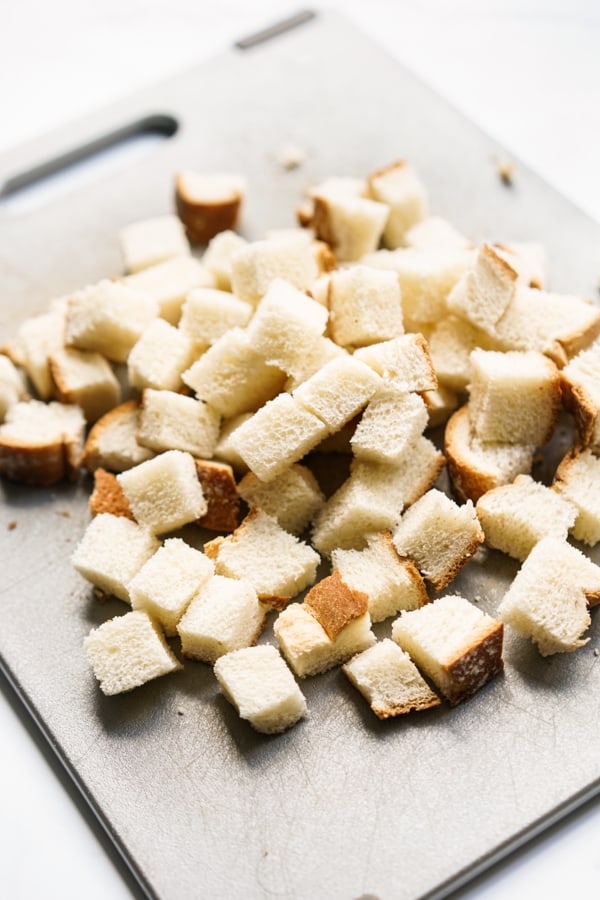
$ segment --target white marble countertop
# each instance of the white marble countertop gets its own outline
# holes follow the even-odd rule
[[[595,0],[423,0],[418,4],[405,0],[331,0],[325,5],[343,12],[483,128],[589,214],[600,222],[600,178],[597,171],[600,140],[600,7]],[[100,5],[71,0],[6,0],[3,6],[2,51],[0,58],[3,121],[0,130],[0,153],[219,52],[237,38],[298,10],[300,4],[287,0],[199,2],[192,0],[106,0]],[[13,900],[32,897],[93,900],[126,898],[135,895],[97,827],[26,722],[0,690],[0,841],[2,864],[2,895]],[[600,877],[597,837],[600,831],[600,802],[596,800],[460,892],[462,897],[544,896],[548,900],[572,893],[595,896]]]

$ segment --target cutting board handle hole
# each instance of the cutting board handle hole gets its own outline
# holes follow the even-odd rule
[[[175,135],[180,125],[173,116],[166,114],[152,114],[125,124],[56,155],[8,178],[0,187],[0,209],[15,213],[24,213],[40,207],[83,186],[137,163],[165,140]]]

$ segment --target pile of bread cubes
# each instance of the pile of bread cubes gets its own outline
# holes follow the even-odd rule
[[[85,653],[105,695],[119,694],[182,667],[176,654],[211,665],[225,695],[254,729],[280,733],[307,713],[299,681],[339,665],[380,719],[468,699],[502,669],[503,624],[536,643],[542,655],[574,650],[584,644],[592,606],[600,601],[600,569],[567,538],[595,546],[600,533],[600,311],[590,300],[547,291],[543,248],[538,243],[475,244],[446,221],[430,215],[425,187],[410,163],[397,162],[362,179],[335,176],[310,189],[297,214],[300,225],[248,242],[235,231],[246,187],[240,176],[183,171],[176,176],[176,213],[133,223],[119,235],[127,272],[56,299],[47,313],[25,321],[0,358],[0,473],[6,478],[40,486],[75,477],[80,467],[94,473],[91,518],[71,562],[100,592],[123,600],[124,610],[85,637]],[[443,591],[485,542],[522,563],[493,618],[468,598]],[[551,439],[562,407],[575,417],[574,443],[548,486],[530,477],[536,454]],[[202,549],[185,537],[191,522],[217,533]],[[443,454],[426,434],[433,426],[445,426]],[[392,619],[390,637],[377,641],[371,625]],[[435,488],[446,464],[452,492]],[[256,644],[269,618],[273,638]]]

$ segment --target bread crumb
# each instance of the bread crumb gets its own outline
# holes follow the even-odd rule
[[[94,597],[98,600],[98,602],[103,604],[107,602],[110,596],[108,595],[98,587],[94,587],[93,590]]]
[[[55,511],[57,516],[58,515],[67,518],[71,518],[71,512],[67,509],[61,509]]]
[[[291,171],[300,167],[306,158],[306,152],[301,147],[290,144],[286,144],[278,152],[277,160],[280,167],[286,171]]]
[[[596,648],[594,648],[593,653],[595,657],[596,657],[600,656],[600,649]]]
[[[516,168],[514,161],[508,158],[504,157],[497,160],[497,171],[501,180],[505,185],[510,186],[513,184],[515,170]]]
[[[8,523],[7,527],[9,531],[15,530],[18,524],[16,520],[13,520]]]
[[[177,715],[180,716],[184,716],[185,714],[185,713],[184,709],[180,708],[178,708],[177,711]]]

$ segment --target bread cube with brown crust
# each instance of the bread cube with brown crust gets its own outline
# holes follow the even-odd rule
[[[516,271],[489,244],[485,244],[477,250],[471,266],[456,284],[448,296],[447,301],[448,308],[451,312],[468,320],[475,327],[490,331],[503,315],[514,298],[518,276]]]
[[[92,423],[119,404],[121,397],[121,388],[112,368],[104,357],[98,353],[67,348],[62,348],[53,352],[47,360],[55,387],[55,396],[61,403],[78,405],[82,410],[88,423]]]
[[[114,474],[102,468],[96,468],[94,472],[94,487],[89,499],[90,512],[94,515],[106,513],[116,516],[123,516],[135,522],[135,519],[121,487]]]
[[[153,457],[155,452],[139,444],[136,437],[139,427],[140,401],[133,399],[119,405],[103,416],[96,422],[90,431],[83,450],[81,465],[91,471],[99,467],[115,472],[121,472]]]
[[[190,453],[196,457],[212,457],[219,437],[221,417],[210,405],[172,391],[147,389],[143,392],[137,437],[139,443],[155,451],[180,450]]]
[[[600,540],[600,459],[588,449],[579,450],[573,449],[567,453],[558,466],[552,486],[553,489],[575,506],[577,513],[577,518],[571,529],[573,536],[591,546],[595,546]]]
[[[368,598],[366,593],[351,588],[343,580],[339,570],[315,584],[304,598],[304,605],[322,626],[329,638],[333,639],[352,621],[368,612]]]
[[[232,468],[229,464],[208,460],[195,459],[197,475],[207,504],[207,512],[196,522],[199,526],[210,530],[230,532],[236,529],[238,525],[240,502],[240,496],[236,487]]]
[[[428,676],[453,706],[470,697],[503,669],[502,649],[503,643],[503,625],[459,595],[447,595],[417,610],[405,612],[393,623],[392,638],[408,654],[422,672]]]
[[[82,453],[85,420],[80,407],[53,402],[46,404],[39,400],[19,401],[10,407],[0,428],[0,476],[25,484],[46,486],[54,484],[66,478],[71,480],[75,478]]]
[[[600,340],[597,340],[587,349],[579,353],[562,369],[560,374],[563,403],[574,416],[581,444],[596,449],[600,448]]]
[[[178,172],[175,179],[175,198],[177,213],[187,232],[189,238],[193,243],[206,244],[219,233],[229,230],[235,229],[239,218],[241,206],[246,193],[246,182],[239,174],[221,173],[202,173],[187,169]]]
[[[374,200],[385,203],[389,208],[389,216],[386,223],[383,235],[386,246],[392,249],[404,245],[407,231],[426,217],[428,210],[428,200],[425,187],[411,164],[401,159],[373,173],[368,179],[369,194]]]

